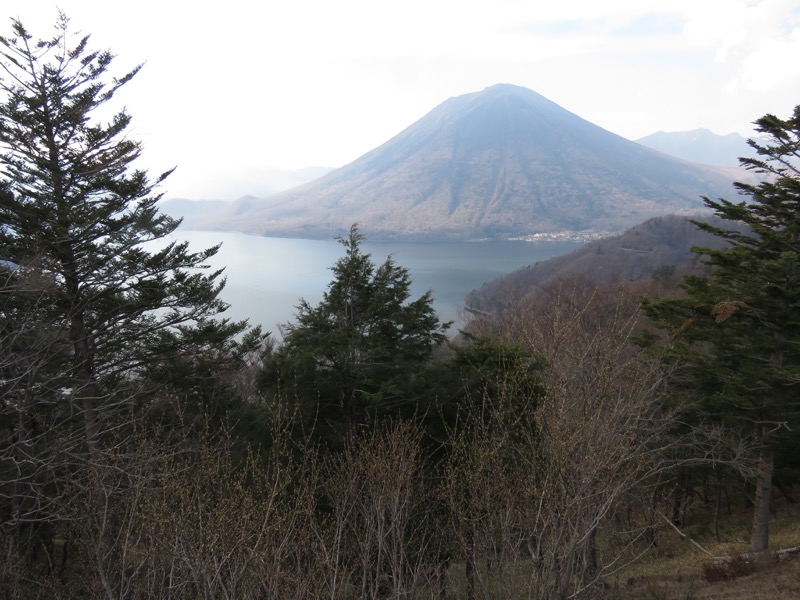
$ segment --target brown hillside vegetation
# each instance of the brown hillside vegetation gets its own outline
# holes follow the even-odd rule
[[[780,484],[781,495],[774,503],[770,526],[773,532],[770,553],[757,557],[747,555],[753,504],[750,487],[742,489],[738,471],[748,472],[752,464],[748,445],[739,446],[729,430],[714,441],[714,431],[705,431],[705,441],[681,448],[682,442],[673,437],[670,453],[712,451],[720,459],[704,465],[676,462],[650,485],[636,488],[623,511],[618,511],[597,531],[596,554],[606,571],[580,597],[616,600],[651,598],[665,600],[722,599],[789,600],[800,595],[800,512],[791,486]],[[607,470],[609,454],[615,446],[612,420],[600,421],[607,430],[595,429],[596,409],[614,412],[606,394],[620,399],[626,390],[642,399],[642,388],[628,387],[633,381],[643,383],[640,369],[642,357],[628,342],[645,324],[638,308],[641,294],[669,295],[675,292],[668,280],[598,283],[585,276],[573,279],[563,278],[544,284],[539,294],[531,294],[500,313],[487,317],[474,316],[466,329],[472,333],[515,339],[543,354],[552,367],[547,376],[550,390],[574,407],[579,405],[584,424],[571,424],[588,436],[582,441]],[[585,465],[588,455],[583,448],[570,448],[577,465]],[[559,433],[564,444],[570,444],[571,432],[569,427]],[[673,375],[663,372],[662,385]]]
[[[539,292],[558,279],[584,277],[597,283],[607,283],[613,280],[636,281],[656,277],[666,278],[673,283],[679,282],[684,275],[703,273],[703,266],[699,256],[690,250],[694,247],[720,247],[724,242],[694,225],[688,217],[670,215],[651,219],[620,234],[588,243],[583,247],[568,254],[555,257],[515,271],[485,284],[467,295],[465,301],[466,307],[486,312],[496,311],[512,305],[520,299]],[[697,217],[701,220],[719,223],[711,217]]]

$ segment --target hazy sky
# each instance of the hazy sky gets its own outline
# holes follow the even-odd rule
[[[155,0],[3,0],[1,34],[10,34],[10,18],[18,16],[35,37],[50,37],[58,6],[70,17],[73,28],[92,35],[92,45],[116,53],[115,75],[143,61],[146,67],[118,96],[134,117],[131,135],[145,144],[141,166],[159,172],[177,164],[178,168],[165,184],[167,197],[231,197],[266,167],[342,166],[391,138],[449,97],[480,90],[500,82],[528,87],[584,118],[631,140],[658,131],[682,131],[705,127],[719,134],[751,135],[750,123],[767,112],[786,117],[800,100],[800,2],[796,0],[320,0],[227,0],[219,2]]]

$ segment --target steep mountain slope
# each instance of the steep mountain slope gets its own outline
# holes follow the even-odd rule
[[[485,312],[501,310],[506,303],[535,293],[560,278],[585,278],[598,283],[606,283],[614,280],[635,281],[650,278],[659,272],[678,281],[686,274],[703,272],[703,265],[699,255],[691,251],[692,246],[719,248],[726,243],[718,237],[700,230],[687,217],[670,215],[651,219],[620,234],[592,242],[568,254],[555,257],[515,271],[485,284],[467,295],[465,305],[469,308]],[[736,226],[711,215],[700,219],[728,229]]]
[[[698,196],[730,194],[730,173],[668,157],[595,126],[528,89],[505,84],[447,100],[394,138],[348,165],[307,184],[249,204],[245,211],[234,203],[199,226],[263,234],[308,237],[326,237],[344,232],[356,221],[368,237],[498,238],[545,232],[593,230],[619,231],[653,216],[670,213],[695,213],[703,206]]]

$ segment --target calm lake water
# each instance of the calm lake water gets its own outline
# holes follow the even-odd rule
[[[345,253],[342,245],[333,240],[328,241],[263,237],[237,233],[178,230],[174,235],[175,239],[189,241],[191,250],[197,251],[222,242],[222,247],[210,264],[217,268],[224,267],[228,282],[221,296],[230,306],[227,316],[237,320],[246,318],[268,331],[277,331],[277,325],[294,320],[298,300],[303,297],[313,305],[319,302],[332,277],[330,267]],[[374,262],[379,265],[391,254],[396,264],[408,268],[413,282],[412,289],[414,299],[429,289],[433,292],[435,308],[441,320],[455,321],[450,333],[463,323],[460,317],[464,296],[472,289],[513,270],[579,248],[583,243],[562,241],[552,242],[496,241],[435,243],[367,242],[361,247],[371,254]]]

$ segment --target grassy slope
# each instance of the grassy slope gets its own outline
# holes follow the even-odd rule
[[[698,549],[689,541],[680,537],[674,530],[665,529],[659,533],[657,547],[652,549],[645,558],[616,576],[610,583],[611,587],[601,598],[625,600],[643,598],[670,600],[713,599],[746,600],[794,600],[800,597],[800,556],[778,561],[775,555],[776,550],[800,546],[800,505],[780,504],[771,524],[770,556],[751,561],[735,570],[740,573],[728,580],[709,582],[706,577],[722,570],[710,571],[711,557]],[[706,527],[688,527],[683,531],[714,556],[734,556],[746,553],[749,534],[749,515],[742,510],[720,521],[719,542],[715,533]],[[705,521],[696,518],[697,522],[713,522],[713,515]]]
[[[605,579],[606,588],[579,597],[594,600],[796,600],[800,598],[800,555],[778,561],[776,550],[800,547],[800,504],[795,505],[780,503],[771,523],[770,554],[738,568],[739,573],[729,579],[710,582],[704,577],[709,565],[713,564],[712,556],[738,556],[747,552],[750,524],[749,509],[735,508],[730,515],[719,519],[718,534],[713,529],[714,517],[713,508],[696,510],[687,516],[691,522],[682,531],[687,537],[683,538],[667,525],[659,529],[656,538],[656,546],[648,550],[634,562],[614,575]],[[466,584],[464,578],[464,564],[460,561],[449,568],[447,600],[454,600],[466,597]],[[529,565],[518,564],[521,589],[528,574]],[[708,554],[698,549],[689,539],[698,543]],[[478,598],[488,597],[485,591]]]

